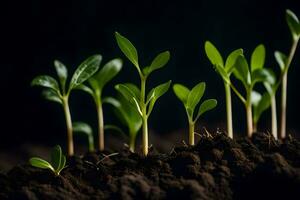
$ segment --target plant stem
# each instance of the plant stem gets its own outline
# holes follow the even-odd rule
[[[287,104],[286,106],[287,98],[287,73],[295,53],[298,43],[299,39],[297,39],[293,41],[293,42],[289,55],[285,64],[286,64],[285,69],[282,74],[282,87],[281,106],[281,120],[280,125],[281,123],[280,130],[280,138],[283,139],[286,137],[286,114]]]
[[[229,84],[225,82],[224,83],[225,88],[226,104],[227,120],[227,129],[228,137],[233,138],[233,133],[232,116],[232,110],[231,97],[231,93],[230,84]]]
[[[251,90],[253,89],[249,89],[247,93],[247,100],[245,105],[246,107],[247,123],[247,133],[248,137],[251,137],[253,132],[253,124],[252,113],[251,98]]]
[[[135,152],[135,148],[136,134],[131,131],[130,132],[129,136],[130,135],[129,147],[130,151],[134,153]]]
[[[148,124],[147,119],[148,119],[146,106],[145,103],[145,95],[146,81],[146,77],[142,76],[141,77],[141,90],[140,105],[142,113],[142,123],[143,121],[142,128],[143,133],[142,137],[143,155],[146,156],[147,156],[148,152]]]
[[[97,112],[98,120],[98,136],[99,150],[102,151],[103,151],[105,146],[104,137],[104,123],[103,110],[102,108],[101,95],[99,91],[98,93],[96,93],[95,99]]]
[[[65,117],[67,128],[67,152],[69,156],[73,156],[74,155],[74,151],[73,134],[73,130],[71,117],[69,105],[68,100],[69,97],[68,96],[64,96],[62,99],[63,103],[64,113],[65,113]]]
[[[194,132],[195,127],[195,123],[193,122],[189,122],[189,145],[194,145],[195,143],[194,138],[194,134],[195,130]]]
[[[272,123],[272,127],[271,131],[273,136],[276,140],[278,139],[277,126],[277,118],[276,103],[276,97],[274,93],[271,98],[271,107]]]
[[[257,122],[253,121],[253,132],[257,132]]]

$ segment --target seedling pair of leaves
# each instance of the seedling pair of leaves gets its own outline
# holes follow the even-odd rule
[[[102,104],[102,96],[103,90],[106,85],[110,81],[119,73],[122,68],[122,63],[121,59],[117,58],[113,59],[107,63],[93,76],[88,79],[88,81],[89,85],[83,84],[79,85],[77,88],[91,95],[95,103],[97,111],[98,123],[98,135],[99,151],[103,151],[105,147],[104,140],[104,118]]]
[[[148,119],[156,102],[161,96],[167,92],[170,86],[171,81],[162,84],[150,90],[150,91],[146,97],[146,83],[147,79],[151,73],[161,68],[166,65],[170,57],[170,52],[166,51],[159,54],[154,58],[150,65],[143,68],[140,67],[138,56],[138,53],[134,45],[126,38],[120,34],[116,32],[115,36],[119,47],[124,54],[135,67],[138,72],[141,82],[140,89],[127,84],[119,84],[115,86],[115,87],[135,108],[142,118],[143,136],[143,155],[147,156],[148,152]]]
[[[43,92],[43,96],[48,100],[56,102],[62,105],[64,110],[67,128],[67,134],[68,138],[67,145],[68,155],[74,155],[73,138],[73,130],[71,117],[69,105],[69,97],[72,91],[89,78],[98,70],[100,62],[102,58],[101,55],[93,55],[81,63],[74,73],[68,85],[67,86],[68,70],[64,64],[57,60],[54,61],[54,65],[59,79],[59,82],[52,77],[47,75],[36,76],[31,83],[32,86],[41,86],[45,88]]]
[[[47,161],[43,159],[38,157],[34,157],[29,160],[30,164],[35,167],[43,169],[48,169],[52,171],[56,176],[60,175],[60,172],[65,168],[66,160],[65,154],[64,156],[61,149],[62,148],[58,145],[54,147],[51,153],[51,161],[50,163]]]
[[[189,125],[189,142],[190,146],[195,144],[194,135],[194,130],[195,124],[201,115],[210,110],[211,110],[216,107],[217,103],[218,102],[214,99],[208,99],[202,102],[199,107],[197,113],[194,111],[201,100],[205,91],[206,86],[205,82],[201,82],[195,86],[190,90],[186,87],[184,85],[178,84],[174,84],[173,89],[174,93],[183,104],[185,108],[188,119]]]
[[[234,65],[238,56],[243,54],[243,50],[242,49],[238,49],[231,52],[227,58],[225,64],[221,55],[218,50],[210,41],[206,41],[205,44],[205,51],[207,56],[215,69],[219,75],[220,75],[224,82],[226,101],[227,124],[227,132],[229,137],[233,139],[233,134],[232,113],[232,107],[231,96],[230,83],[231,85],[230,77],[234,69]]]

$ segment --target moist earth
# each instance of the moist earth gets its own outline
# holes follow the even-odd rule
[[[111,154],[111,152],[102,152],[88,153],[80,157],[76,156],[68,158],[67,167],[62,171],[60,176],[55,176],[51,171],[35,168],[27,164],[14,167],[8,173],[0,174],[0,199],[25,199],[32,200],[41,199],[45,200],[68,199],[80,200],[91,199],[123,199],[127,200],[134,199],[142,200],[147,199],[151,200],[162,199],[202,199],[206,200],[213,199],[223,200],[230,199],[298,199],[300,195],[300,141],[290,137],[283,141],[276,141],[272,136],[262,133],[255,133],[251,139],[247,138],[233,140],[221,133],[203,136],[194,147],[184,145],[173,148],[171,152],[162,154],[152,148],[147,158],[125,149],[117,154]]]

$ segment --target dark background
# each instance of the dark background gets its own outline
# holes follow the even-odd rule
[[[152,74],[148,83],[152,86],[172,79],[173,83],[179,82],[191,87],[201,81],[207,82],[206,98],[216,98],[219,102],[217,109],[205,115],[199,122],[200,126],[208,126],[213,132],[218,127],[224,128],[225,116],[225,104],[223,83],[220,78],[214,71],[205,55],[204,48],[204,42],[209,39],[217,46],[224,57],[228,55],[234,49],[243,48],[247,57],[259,43],[265,44],[267,51],[267,67],[278,69],[272,54],[276,49],[288,53],[291,43],[291,36],[285,20],[285,9],[290,8],[300,17],[300,2],[293,0],[275,0],[271,1],[253,0],[230,0],[226,1],[204,0],[193,1],[165,0],[153,0],[143,1],[139,0],[107,1],[100,0],[80,1],[45,1],[31,0],[21,2],[11,1],[2,7],[1,32],[1,116],[0,145],[4,148],[21,144],[27,142],[37,142],[41,144],[65,144],[65,127],[62,109],[59,105],[43,100],[40,95],[40,88],[30,88],[30,82],[36,75],[45,74],[56,76],[53,66],[53,59],[59,59],[67,65],[70,73],[88,56],[98,53],[102,54],[105,62],[115,57],[121,57],[124,61],[123,69],[120,75],[110,84],[105,88],[104,95],[115,95],[113,85],[119,82],[131,82],[138,83],[138,75],[131,63],[123,56],[116,44],[113,32],[118,31],[132,41],[138,50],[142,65],[147,65],[160,52],[168,49],[171,53],[171,60],[165,68]],[[187,127],[186,118],[183,107],[172,91],[170,91],[158,101],[150,118],[150,129],[159,134],[166,134]],[[296,134],[300,129],[300,124],[298,120],[299,104],[299,97],[300,49],[296,54],[289,73],[288,102],[288,129],[290,134]],[[88,95],[78,92],[74,92],[70,99],[73,119],[89,122],[95,127],[96,121],[96,115],[93,103]],[[234,125],[237,134],[245,136],[245,117],[244,108],[233,93]],[[116,123],[115,118],[110,114],[111,108],[105,106],[106,123]],[[270,120],[268,111],[264,116],[260,125],[261,129],[268,129]]]

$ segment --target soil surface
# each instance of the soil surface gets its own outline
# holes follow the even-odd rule
[[[220,200],[233,199],[299,199],[300,193],[300,142],[290,137],[281,142],[275,140],[267,134],[260,133],[254,134],[251,139],[246,138],[235,141],[222,134],[208,135],[202,137],[198,144],[193,147],[185,145],[174,148],[169,154],[162,154],[151,148],[149,155],[145,158],[138,154],[132,153],[125,149],[117,154],[106,152],[88,153],[80,157],[75,156],[68,158],[67,167],[62,171],[61,175],[56,177],[51,171],[35,168],[28,165],[16,166],[8,172],[0,174],[0,199],[28,199],[32,200],[41,199],[45,200],[52,199],[73,199],[77,200],[94,199],[136,199],[140,200],[147,199],[153,200],[158,199],[216,199]]]

